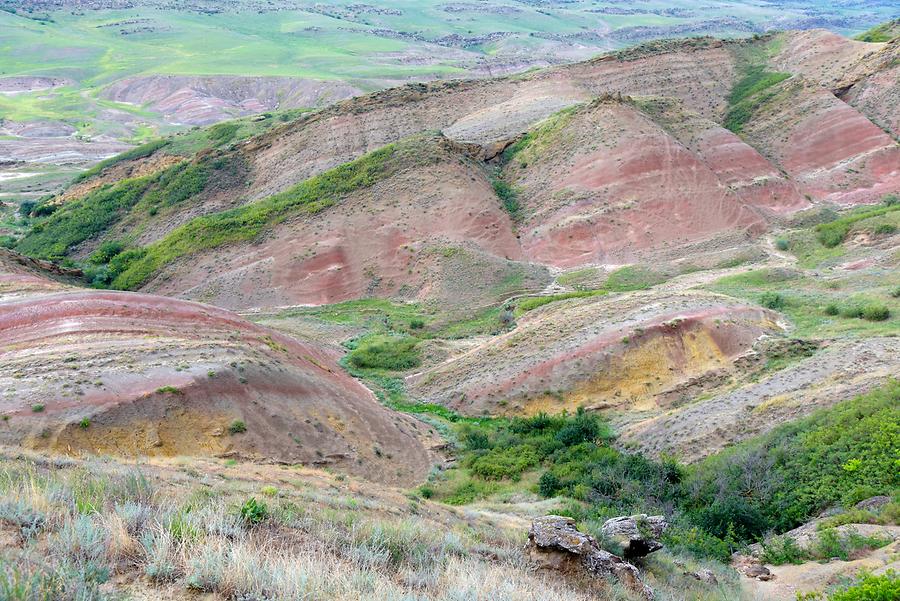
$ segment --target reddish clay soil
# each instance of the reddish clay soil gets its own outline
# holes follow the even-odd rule
[[[521,189],[520,197],[528,217],[522,228],[522,245],[530,259],[560,267],[571,267],[588,263],[621,263],[634,261],[644,249],[678,245],[712,237],[721,232],[745,229],[757,232],[765,230],[765,220],[722,184],[716,173],[702,160],[629,103],[603,100],[578,111],[562,128],[539,139],[511,162],[504,174],[508,181]]]
[[[818,201],[846,204],[878,202],[884,194],[900,190],[900,146],[887,134],[853,108],[836,98],[828,91],[802,78],[795,77],[779,84],[775,97],[764,105],[744,129],[746,139],[796,181],[801,191]]]
[[[557,302],[526,314],[513,331],[465,349],[436,366],[406,379],[412,395],[429,402],[439,402],[468,415],[507,413],[532,414],[540,411],[557,412],[582,406],[602,410],[644,411],[677,404],[683,395],[703,388],[705,378],[715,380],[721,372],[726,372],[736,358],[748,352],[761,335],[778,330],[773,313],[732,303],[719,297],[699,294],[663,294],[649,292]]]
[[[108,238],[136,237],[138,244],[150,244],[190,218],[258,200],[378,148],[422,132],[439,130],[466,150],[432,168],[402,173],[313,216],[296,216],[254,243],[216,249],[169,265],[144,290],[212,302],[234,309],[329,302],[370,295],[412,299],[435,298],[479,280],[433,248],[464,247],[489,282],[482,291],[516,270],[529,272],[528,288],[541,279],[538,270],[596,264],[617,264],[739,248],[766,230],[771,221],[818,203],[869,204],[900,188],[900,148],[892,138],[828,87],[839,71],[852,80],[848,94],[868,97],[885,115],[895,82],[883,81],[895,45],[859,44],[819,33],[805,36],[791,33],[772,63],[803,72],[777,85],[737,136],[721,127],[745,44],[775,44],[781,39],[727,43],[706,39],[650,45],[576,64],[506,78],[408,85],[346,100],[239,144],[229,152],[242,167],[181,208],[138,223],[126,217],[109,231]],[[517,188],[522,210],[514,223],[502,211],[488,184],[502,151],[526,132],[536,133],[546,118],[572,105],[580,105],[559,130],[501,168],[504,180]],[[139,83],[165,90],[170,80]],[[73,252],[84,257],[98,239]],[[463,302],[483,302],[485,295],[471,294]]]
[[[776,37],[781,47],[770,63],[775,69],[800,74],[833,92],[882,128],[896,136],[900,135],[900,37],[888,43],[869,43],[854,41],[824,30],[781,33]]]
[[[421,131],[442,129],[451,138],[492,147],[526,131],[537,122],[560,109],[605,93],[676,96],[701,114],[714,118],[725,113],[725,99],[733,78],[733,60],[729,51],[719,42],[699,50],[688,43],[673,48],[670,53],[620,60],[610,57],[513,77],[474,81],[458,81],[409,85],[372,94],[340,103],[299,123],[283,127],[247,144],[257,155],[253,197],[268,195],[281,190],[316,173],[350,160],[386,144]]]
[[[409,484],[419,481],[430,467],[429,432],[420,423],[382,407],[371,393],[337,366],[338,352],[320,345],[301,342],[252,323],[220,308],[151,295],[66,289],[46,279],[41,289],[34,274],[6,273],[0,284],[9,279],[30,287],[28,296],[16,294],[0,301],[0,388],[0,411],[5,417],[0,443],[73,453],[86,452],[131,456],[232,455],[253,459],[334,467],[378,481]],[[245,422],[246,432],[229,432],[236,419]],[[402,456],[403,463],[390,460]]]
[[[235,309],[336,302],[369,295],[443,299],[457,306],[498,301],[491,291],[513,273],[524,273],[527,289],[540,290],[549,279],[544,269],[518,264],[523,258],[508,215],[501,207],[481,167],[444,138],[432,136],[417,141],[416,161],[395,165],[397,172],[371,188],[356,191],[337,205],[312,216],[300,215],[279,225],[261,241],[231,246],[227,254],[218,249],[190,257],[144,288],[153,292],[196,299]]]

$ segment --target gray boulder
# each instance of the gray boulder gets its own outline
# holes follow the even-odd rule
[[[526,553],[539,569],[551,570],[564,573],[574,571],[582,571],[597,577],[615,579],[624,587],[648,601],[652,601],[654,597],[653,590],[642,582],[638,569],[621,558],[600,548],[594,538],[578,530],[573,519],[561,516],[550,515],[534,519],[529,534],[529,540],[525,549]]]
[[[612,541],[620,547],[625,558],[643,557],[664,547],[659,539],[668,527],[668,523],[663,516],[648,516],[644,513],[639,515],[618,517],[606,521],[600,529],[604,539]]]

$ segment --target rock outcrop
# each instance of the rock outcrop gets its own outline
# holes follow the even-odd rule
[[[585,571],[591,576],[605,578],[610,577],[618,581],[622,586],[648,600],[654,599],[653,590],[642,582],[638,568],[621,558],[602,549],[594,538],[578,530],[573,519],[563,516],[549,515],[534,519],[525,550],[529,558],[538,565],[539,569],[551,570],[559,572]]]
[[[639,515],[618,517],[607,520],[602,526],[601,531],[604,537],[613,541],[620,546],[624,557],[628,558],[643,557],[664,547],[659,539],[668,526],[664,516],[648,516],[644,513]]]

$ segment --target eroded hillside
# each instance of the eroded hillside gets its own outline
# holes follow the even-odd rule
[[[231,121],[147,144],[96,166],[59,194],[34,204],[0,253],[0,445],[30,453],[0,457],[0,489],[15,502],[0,503],[0,586],[25,574],[46,591],[112,591],[180,599],[202,592],[211,599],[400,598],[616,599],[683,598],[725,600],[758,593],[786,601],[801,593],[853,586],[839,579],[867,565],[886,586],[895,585],[898,480],[895,465],[900,326],[900,148],[893,122],[897,40],[862,42],[812,30],[728,42],[706,38],[658,42],[578,63],[508,77],[409,85],[347,100],[316,111],[284,111]],[[72,481],[95,453],[114,457],[87,485]],[[631,523],[640,542],[622,545],[606,527]],[[576,543],[547,543],[546,525],[563,524]],[[138,460],[141,472],[123,478],[115,464]]]

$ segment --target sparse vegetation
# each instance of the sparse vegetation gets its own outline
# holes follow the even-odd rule
[[[818,560],[829,560],[835,557],[847,562],[853,552],[880,548],[890,543],[892,539],[882,536],[864,536],[851,529],[847,532],[839,532],[832,528],[820,529],[813,541],[805,547],[799,546],[797,542],[789,536],[776,536],[762,543],[763,549],[762,560],[766,563],[775,565],[792,564],[801,564],[807,561]]]
[[[173,473],[155,473],[151,482],[142,474],[100,462],[83,465],[68,460],[57,469],[50,464],[4,459],[0,463],[0,506],[5,524],[21,524],[21,544],[0,550],[0,597],[11,600],[116,601],[121,597],[102,584],[115,578],[137,583],[150,598],[163,586],[169,595],[209,593],[233,599],[285,599],[324,598],[342,601],[370,598],[374,590],[384,601],[414,598],[429,601],[481,597],[514,601],[587,601],[589,597],[575,586],[538,578],[521,563],[521,531],[466,520],[443,512],[414,513],[418,507],[394,506],[388,491],[360,495],[344,484],[316,489],[313,480],[294,480],[295,486],[265,503],[250,495],[257,483],[252,479],[167,486]],[[658,591],[702,591],[691,577],[665,569],[671,559],[659,557],[645,568]],[[734,580],[722,578],[722,593],[704,597],[711,600],[730,598],[738,590]]]
[[[228,432],[233,435],[243,433],[247,431],[247,427],[244,421],[239,419],[236,419],[230,423],[228,428]]]
[[[141,145],[98,163],[91,168],[83,172],[76,177],[75,183],[83,181],[101,173],[105,169],[121,162],[132,161],[148,157],[165,146],[167,142],[163,139],[159,139]]]

